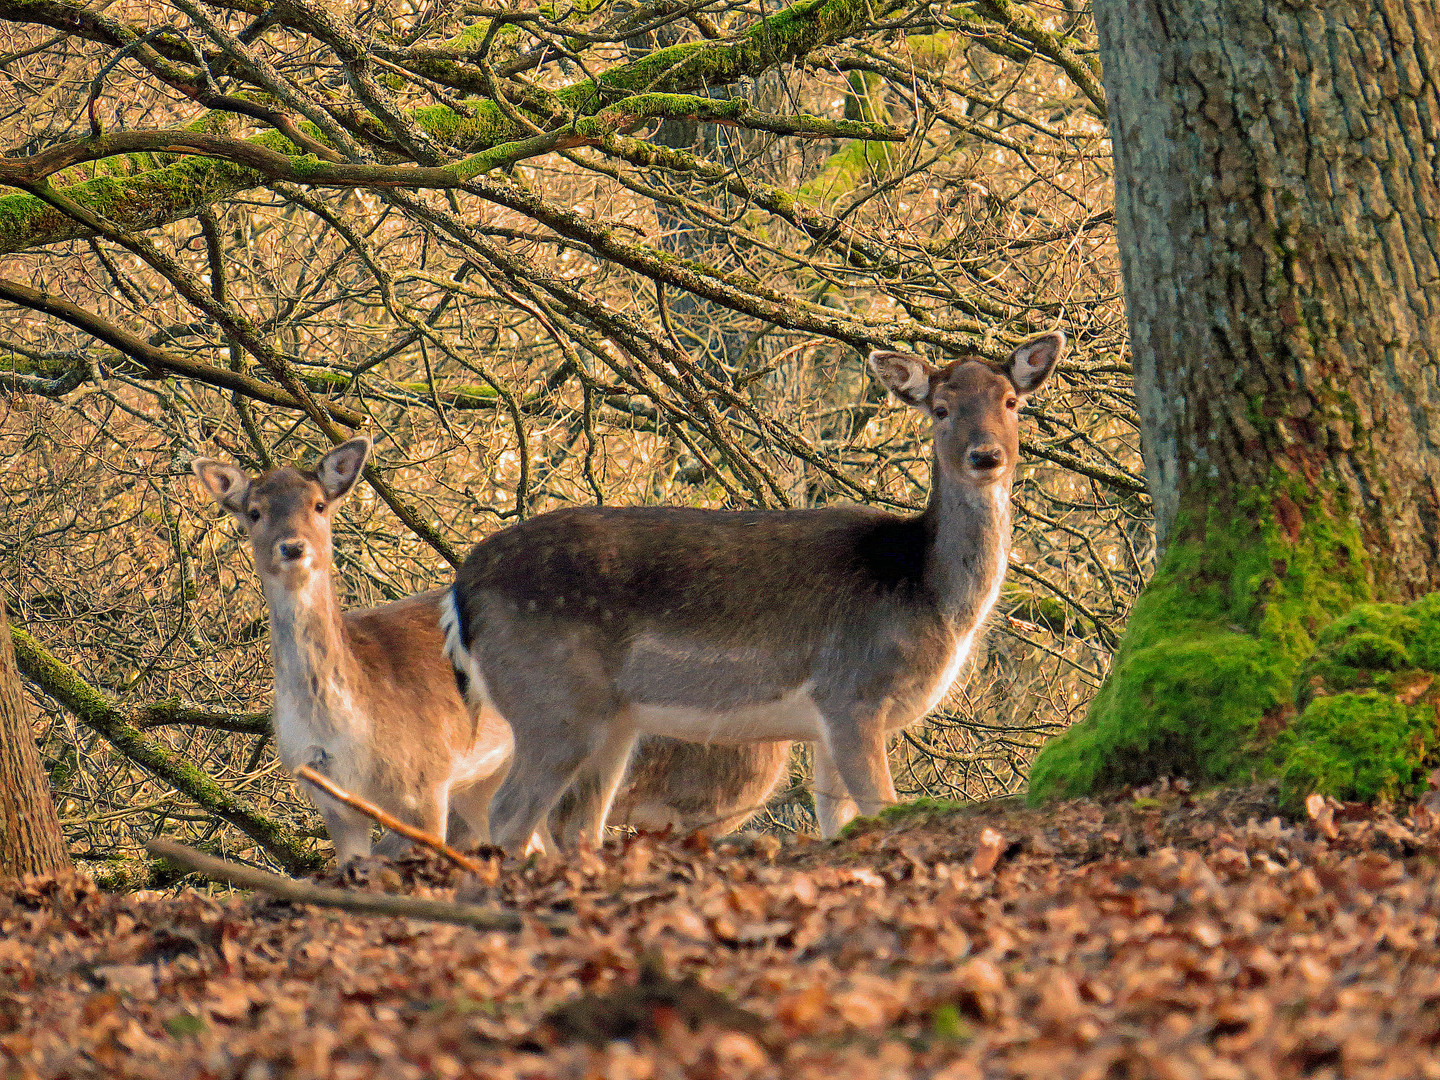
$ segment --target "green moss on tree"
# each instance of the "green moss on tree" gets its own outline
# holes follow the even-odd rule
[[[1343,514],[1332,516],[1290,479],[1276,476],[1268,490],[1251,493],[1229,518],[1214,510],[1177,523],[1176,536],[1154,578],[1136,604],[1109,677],[1083,721],[1046,745],[1032,766],[1031,801],[1086,795],[1171,774],[1207,782],[1237,779],[1265,771],[1265,733],[1294,710],[1296,676],[1316,646],[1316,635],[1344,612],[1372,597],[1363,545]]]
[[[1367,688],[1390,689],[1394,674],[1409,671],[1414,665],[1410,647],[1419,630],[1419,621],[1402,605],[1383,603],[1361,604],[1339,618],[1319,635],[1315,652],[1307,659],[1297,692],[1297,704],[1304,709],[1315,695]]]
[[[1392,695],[1374,689],[1316,698],[1294,722],[1277,737],[1274,749],[1282,805],[1297,811],[1309,793],[1318,792],[1346,801],[1412,797],[1422,791],[1437,745],[1435,703],[1427,701],[1412,706]]]
[[[1440,750],[1437,671],[1440,663],[1440,594],[1431,594],[1409,605],[1369,603],[1356,606],[1318,634],[1316,651],[1304,663],[1297,685],[1297,703],[1303,711],[1276,739],[1268,762],[1280,778],[1282,803],[1296,810],[1311,791],[1348,801],[1409,797],[1421,791]]]
[[[1201,528],[1182,524],[1154,579],[1137,603],[1114,667],[1083,721],[1045,746],[1032,769],[1030,799],[1083,796],[1172,774],[1215,783],[1262,775],[1279,777],[1282,803],[1296,811],[1314,791],[1348,801],[1415,795],[1440,754],[1440,593],[1407,604],[1375,603],[1363,546],[1345,514],[1323,512],[1321,499],[1280,478],[1268,490],[1247,499],[1229,521],[1212,512]]]

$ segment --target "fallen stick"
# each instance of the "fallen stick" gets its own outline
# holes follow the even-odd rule
[[[297,777],[306,781],[319,788],[333,798],[369,817],[383,826],[429,848],[445,857],[462,869],[472,873],[481,873],[485,869],[479,862],[463,854],[446,843],[438,837],[400,821],[376,805],[340,787],[308,765],[301,765],[296,772]]]
[[[492,907],[416,897],[366,893],[318,885],[281,876],[211,856],[170,840],[152,839],[144,845],[151,854],[198,873],[211,880],[260,891],[287,901],[334,908],[357,913],[399,916],[460,925],[483,930],[517,931],[522,928],[522,917],[518,912],[498,910]],[[564,916],[535,914],[533,918],[548,929],[564,932],[573,921]]]

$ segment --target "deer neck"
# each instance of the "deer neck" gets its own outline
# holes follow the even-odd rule
[[[968,633],[986,618],[996,601],[1007,569],[1011,541],[1010,484],[1009,479],[981,488],[945,479],[937,461],[932,465],[932,491],[923,519],[927,535],[926,580],[933,594],[937,597],[943,615],[958,633]]]
[[[276,688],[277,729],[293,722],[309,728],[331,729],[345,725],[359,715],[354,703],[360,687],[359,669],[345,635],[338,598],[329,575],[313,572],[305,586],[293,591],[266,580],[265,591],[271,619],[271,639]]]

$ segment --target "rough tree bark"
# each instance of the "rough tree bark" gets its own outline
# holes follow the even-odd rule
[[[1398,607],[1440,587],[1440,263],[1436,6],[1402,0],[1328,0],[1306,4],[1196,0],[1095,0],[1115,159],[1116,209],[1148,479],[1165,552],[1154,579],[1137,605],[1111,674],[1086,720],[1046,748],[1031,774],[1033,795],[1078,794],[1173,773],[1208,780],[1277,772],[1291,797],[1319,789],[1351,797],[1406,793],[1435,749],[1435,708],[1425,698],[1440,662],[1433,601]]]
[[[4,601],[0,598],[0,881],[29,874],[56,875],[73,869],[58,818],[35,745],[10,636]]]

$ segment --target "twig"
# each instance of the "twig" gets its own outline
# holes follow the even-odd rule
[[[399,916],[461,925],[483,930],[518,931],[523,926],[521,914],[484,906],[418,897],[366,893],[318,885],[288,878],[211,856],[171,840],[153,839],[144,845],[150,853],[213,880],[260,891],[291,902],[309,904],[359,913]],[[533,915],[540,924],[554,931],[563,932],[570,927],[572,921],[562,915]]]
[[[340,787],[308,765],[301,765],[296,772],[296,776],[319,788],[331,797],[369,817],[381,825],[437,852],[463,870],[473,873],[483,872],[484,868],[478,861],[463,854],[438,837],[403,822],[374,804]]]

